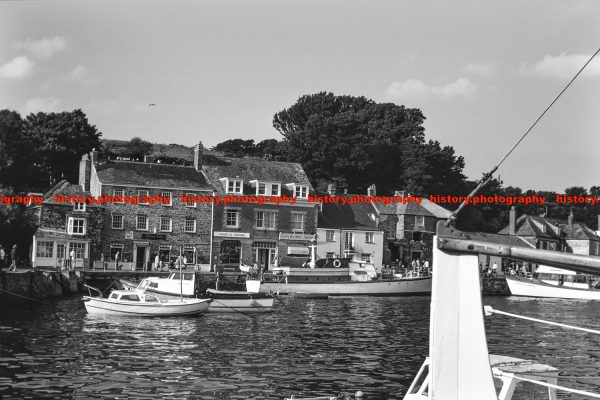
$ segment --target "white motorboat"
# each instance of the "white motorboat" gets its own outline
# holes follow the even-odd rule
[[[510,291],[513,296],[535,297],[552,298],[572,299],[593,300],[600,300],[600,290],[587,284],[588,288],[581,288],[570,286],[566,286],[561,283],[564,281],[557,281],[557,284],[552,284],[540,279],[532,278],[527,278],[510,276],[506,276],[506,280],[509,287]],[[566,275],[572,277],[575,275]]]
[[[167,300],[183,298],[196,298],[196,277],[194,272],[171,272],[167,278],[153,277],[148,277],[143,279],[138,283],[121,279],[119,279],[125,290],[138,290],[150,292],[161,300]]]
[[[243,313],[250,312],[271,312],[272,310],[274,299],[274,295],[259,293],[253,293],[245,291],[228,291],[209,289],[205,293],[206,298],[212,299],[209,310],[211,312],[239,312]]]
[[[260,284],[260,293],[278,292],[280,294],[294,294],[298,293],[325,297],[330,296],[347,296],[358,295],[375,296],[430,295],[432,278],[425,273],[412,276],[388,279],[382,279],[378,277],[373,264],[345,259],[340,261],[333,268],[281,267],[275,267],[270,275],[265,274]],[[254,291],[251,287],[258,280],[252,279],[247,279],[246,283],[248,291]],[[315,264],[319,265],[319,259]]]
[[[100,296],[83,296],[83,300],[88,314],[117,315],[142,316],[183,316],[194,315],[205,313],[209,310],[211,299],[188,299],[184,298],[177,300],[161,300],[152,293],[140,290],[116,290],[111,292],[108,298],[103,298]],[[87,287],[100,293],[96,288]]]

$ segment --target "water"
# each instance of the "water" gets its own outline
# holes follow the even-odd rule
[[[248,317],[238,314],[213,314],[192,318],[96,318],[87,316],[80,298],[69,298],[44,305],[26,306],[0,311],[0,398],[67,398],[90,399],[98,398],[235,399],[282,399],[291,395],[331,395],[362,390],[369,399],[401,399],[427,354],[428,340],[429,298],[344,298],[325,300],[284,298],[273,313]],[[490,352],[523,358],[529,358],[560,367],[562,375],[600,376],[599,337],[494,315],[486,320]],[[483,302],[501,310],[600,328],[600,303],[551,300],[521,300],[510,298],[486,298]],[[599,379],[563,380],[563,384],[598,392]]]

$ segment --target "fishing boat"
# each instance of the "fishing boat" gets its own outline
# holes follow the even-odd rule
[[[586,274],[579,274],[568,270],[543,266],[537,268],[537,278],[529,277],[506,276],[506,281],[513,296],[553,298],[593,300],[600,300],[600,290],[598,287],[600,284],[598,276]]]
[[[229,291],[210,289],[207,290],[203,297],[212,299],[209,310],[211,312],[238,312],[242,313],[251,312],[272,312],[275,295],[260,293],[252,293],[245,291]]]
[[[417,272],[400,277],[396,276],[386,279],[379,277],[372,263],[348,259],[328,259],[314,260],[315,251],[310,262],[304,262],[305,266],[288,266],[274,267],[270,274],[264,274],[262,280],[249,278],[246,280],[247,290],[252,292],[252,287],[256,282],[260,282],[260,291],[264,293],[274,292],[302,297],[324,298],[330,296],[354,296],[358,295],[371,296],[396,296],[429,295],[431,291],[431,285],[432,279],[429,271]]]
[[[108,298],[102,298],[100,290],[86,285],[89,289],[98,293],[98,296],[83,296],[84,305],[88,314],[139,316],[183,316],[196,315],[208,312],[211,299],[195,299],[161,300],[152,293],[140,290],[116,290],[112,291]]]

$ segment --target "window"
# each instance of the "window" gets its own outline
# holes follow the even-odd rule
[[[425,226],[425,217],[423,216],[417,216],[419,215],[415,216],[415,228],[424,228]]]
[[[195,201],[191,202],[187,202],[186,205],[187,207],[196,208],[197,206],[197,202]],[[186,196],[190,198],[194,199],[196,198],[196,194],[194,193],[186,193]]]
[[[237,210],[227,209],[225,212],[225,226],[231,228],[238,228],[239,226],[239,211]]]
[[[147,231],[148,229],[148,219],[146,215],[137,215],[136,218],[136,230],[143,230]]]
[[[331,252],[327,252],[326,254],[326,258],[329,259],[335,258],[335,253]]]
[[[50,241],[38,241],[37,244],[37,249],[36,256],[39,257],[48,258],[52,258],[53,256],[53,248],[54,242]]]
[[[69,217],[68,222],[68,228],[67,230],[69,235],[85,235],[85,225],[86,219],[82,218]]]
[[[241,242],[239,241],[227,240],[223,240],[221,243],[219,257],[221,263],[234,264],[240,264]]]
[[[57,252],[56,257],[62,259],[64,259],[66,255],[66,244],[62,243],[57,243]]]
[[[139,302],[140,300],[137,294],[125,294],[123,296],[122,294],[120,300],[124,300],[131,301]]]
[[[186,218],[185,221],[184,231],[187,233],[195,233],[196,231],[196,219],[188,218]]]
[[[243,192],[242,188],[243,184],[243,180],[233,179],[232,180],[228,180],[227,189],[227,193],[242,194]]]
[[[354,245],[354,236],[352,232],[346,232],[345,235],[345,249],[350,250],[352,250]]]
[[[361,261],[370,262],[371,262],[371,254],[369,253],[361,253]]]
[[[148,200],[149,195],[149,191],[147,190],[139,190],[137,191],[137,195],[139,198],[139,204],[147,205],[149,204]],[[145,200],[144,198],[145,196]]]
[[[86,207],[86,206],[85,202],[75,202],[74,205],[73,209],[74,211],[78,211],[82,212],[85,211]]]
[[[161,217],[160,220],[160,231],[165,232],[171,232],[172,230],[172,219],[168,217]]]
[[[294,188],[294,197],[303,198],[307,198],[309,189],[308,186],[302,185],[295,185]]]
[[[365,243],[374,243],[374,233],[372,232],[366,232],[365,235]]]
[[[333,230],[326,230],[326,241],[329,242],[335,242],[335,231]]]
[[[112,229],[123,229],[124,226],[123,215],[113,214],[112,217]]]
[[[257,190],[256,195],[261,195],[280,196],[281,190],[281,185],[278,183],[274,183],[258,182],[257,187],[256,185]]]
[[[121,201],[119,202],[123,203],[124,201],[124,189],[120,188],[116,188],[114,189],[113,190],[113,196],[116,197],[121,197]]]
[[[162,204],[164,206],[172,206],[172,193],[170,192],[164,191],[166,192],[161,192]]]
[[[71,250],[75,252],[75,258],[77,259],[81,259],[85,258],[85,254],[86,244],[84,243],[70,243],[69,248],[69,253],[68,257],[70,257]]]
[[[306,218],[306,214],[300,213],[292,213],[291,216],[291,229],[294,231],[299,231],[303,232],[304,231]]]
[[[255,228],[259,229],[276,230],[276,223],[277,213],[268,211],[257,211],[255,214]]]

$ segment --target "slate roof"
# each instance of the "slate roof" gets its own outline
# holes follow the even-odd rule
[[[205,190],[212,190],[212,188],[204,176],[201,172],[196,171],[194,167],[155,163],[132,162],[116,161],[110,161],[95,166],[98,178],[102,184],[108,184],[147,187],[192,189]]]
[[[58,204],[54,202],[54,195],[77,196],[84,196],[90,194],[82,190],[80,185],[76,184],[72,184],[65,180],[59,182],[47,192],[44,195],[44,199],[43,204]]]
[[[522,215],[516,220],[515,233],[519,236],[532,236],[556,239],[579,240],[600,240],[593,230],[583,223],[575,222],[569,226],[567,221],[528,215]],[[509,226],[507,226],[497,233],[501,234],[509,235]],[[539,225],[546,226],[546,232],[542,232]],[[555,232],[558,227],[561,233],[560,235]]]
[[[322,211],[319,212],[318,219],[318,227],[328,229],[344,229],[370,231],[379,231],[375,222],[369,216],[376,213],[371,203],[363,203],[347,204],[343,205],[339,203],[322,203]]]
[[[256,189],[249,184],[250,181],[255,180],[267,182],[280,182],[282,185],[281,195],[292,195],[291,191],[287,189],[285,185],[289,183],[295,183],[309,186],[312,189],[309,179],[299,163],[284,162],[267,160],[255,158],[242,158],[209,156],[211,157],[204,157],[202,169],[211,184],[221,193],[225,193],[224,183],[219,179],[224,178],[241,178],[244,182],[243,194],[252,194],[256,193]]]
[[[419,215],[433,217],[440,219],[447,219],[451,214],[452,212],[430,201],[426,196],[424,196],[420,205],[413,202],[405,203],[392,203],[388,204],[380,203],[374,203],[374,205],[380,214],[409,215]]]
[[[535,246],[523,239],[516,236],[488,233],[477,232],[473,233],[465,233],[469,239],[482,242],[498,244],[503,245],[520,247],[535,248]]]

